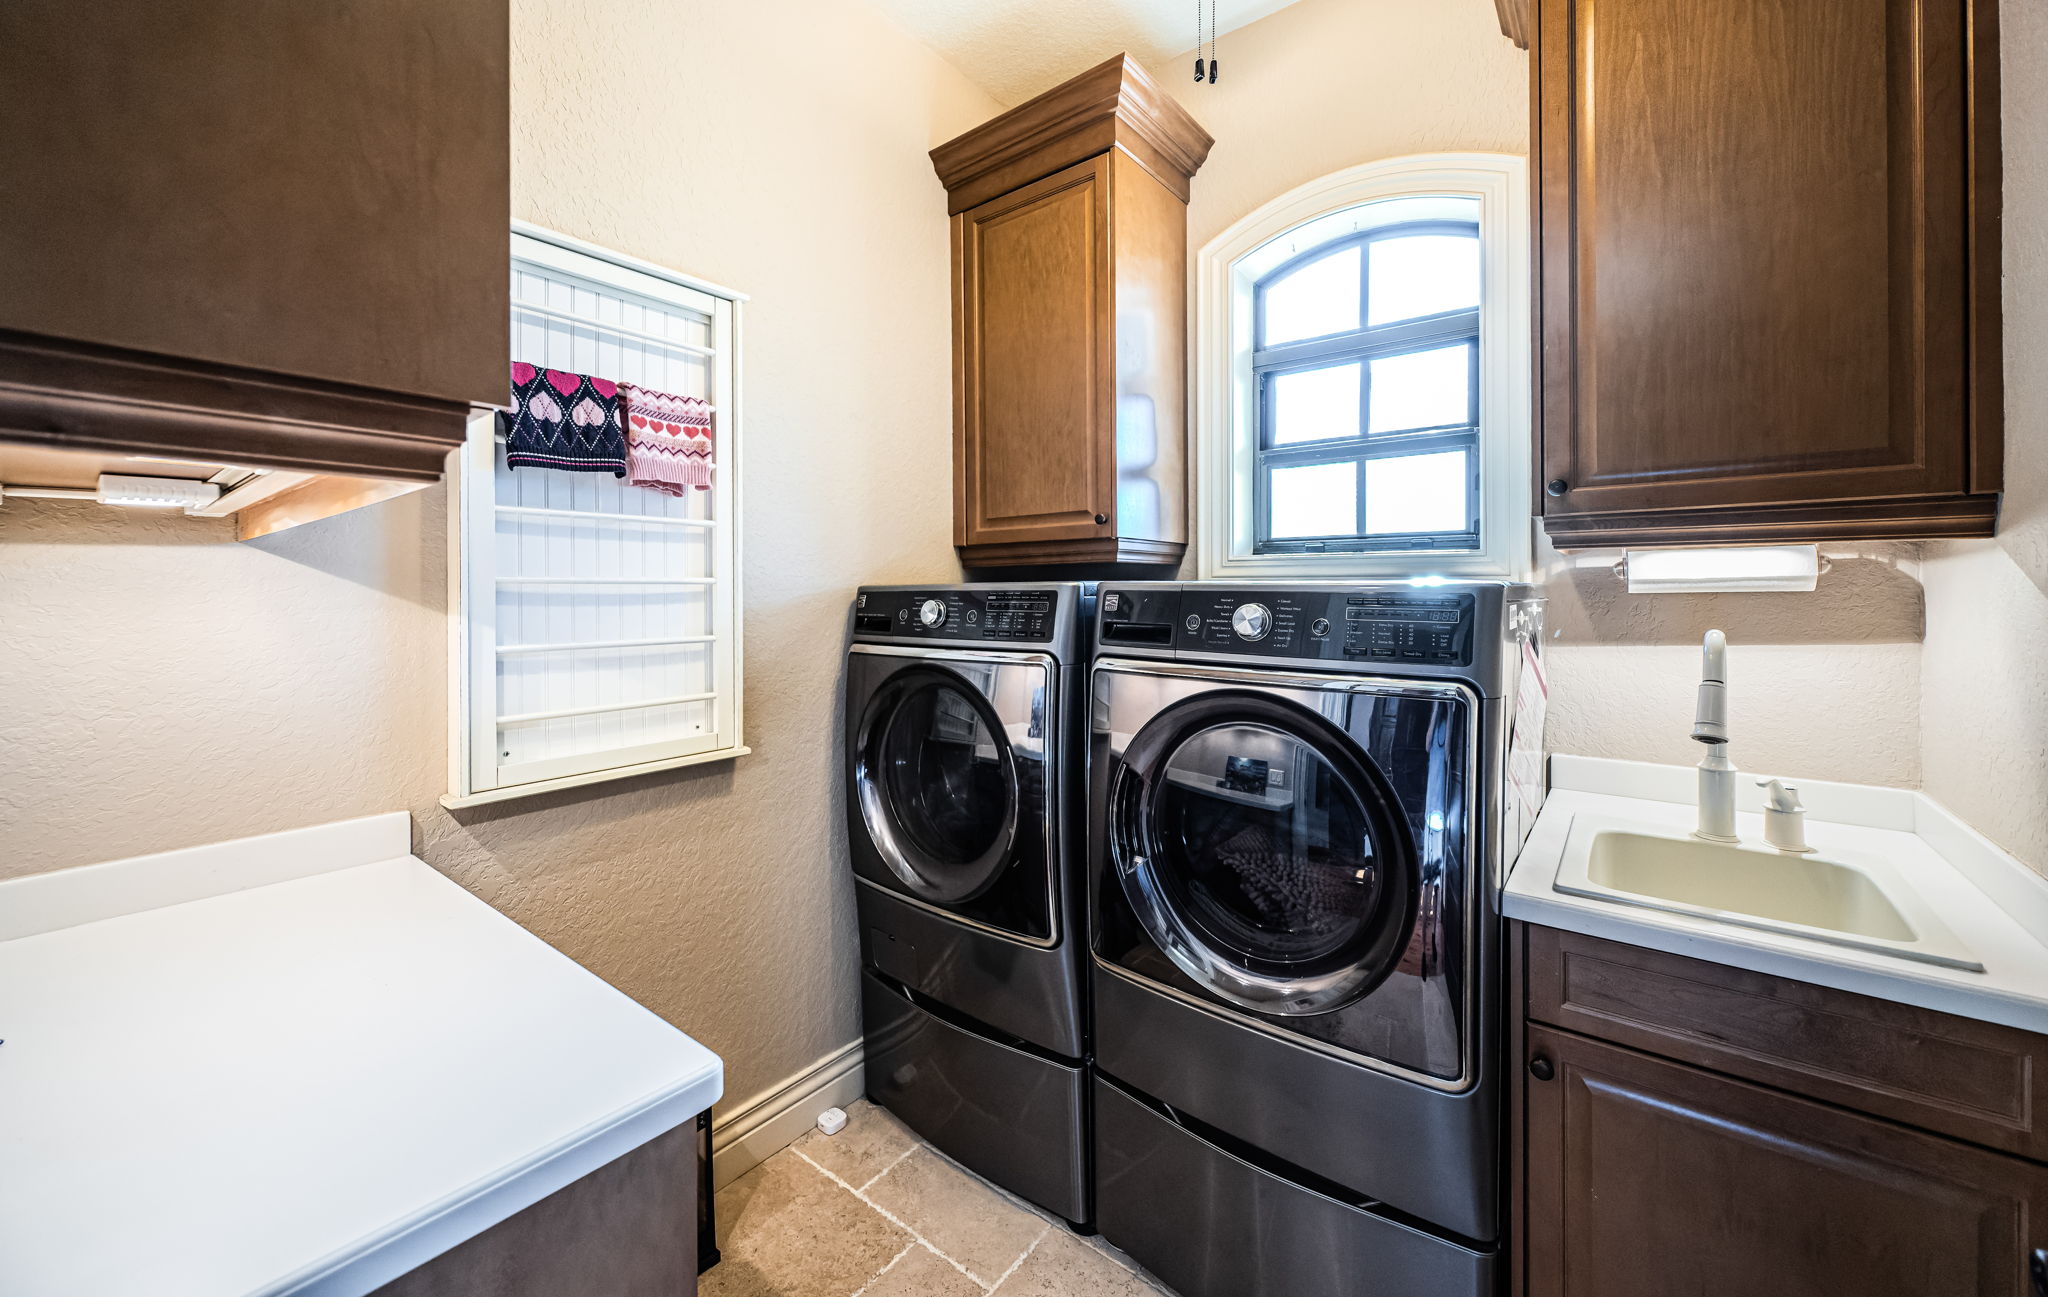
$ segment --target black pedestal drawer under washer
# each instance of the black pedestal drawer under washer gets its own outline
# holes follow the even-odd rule
[[[846,803],[863,963],[863,1021],[867,1093],[940,1149],[1001,1186],[1083,1225],[1091,1222],[1080,860],[1085,724],[1078,711],[1094,611],[1091,586],[1049,583],[862,588],[856,601],[846,680]]]
[[[1367,1293],[1469,1297],[1492,1293],[1502,1230],[1501,975],[1498,900],[1505,745],[1517,675],[1540,651],[1541,603],[1527,586],[1435,581],[1299,588],[1138,583],[1103,586],[1091,697],[1089,880],[1097,1115],[1097,1215],[1103,1234],[1190,1297],[1353,1297]],[[1517,741],[1540,745],[1538,710]]]

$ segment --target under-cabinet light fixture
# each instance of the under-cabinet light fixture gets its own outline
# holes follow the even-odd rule
[[[0,486],[0,501],[6,498],[91,500],[104,504],[138,507],[193,509],[211,504],[221,493],[217,483],[189,479],[101,474],[96,488]]]
[[[1619,566],[1630,593],[1805,592],[1814,590],[1823,567],[1815,545],[1719,547],[1626,550]]]

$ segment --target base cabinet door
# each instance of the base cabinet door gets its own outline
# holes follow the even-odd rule
[[[1532,1026],[1527,1035],[1525,1247],[1528,1297],[2030,1297],[2029,1255],[2048,1240],[2048,1171],[2034,1164],[1565,1033]]]

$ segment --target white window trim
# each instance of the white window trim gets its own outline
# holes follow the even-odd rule
[[[1203,579],[1323,578],[1436,575],[1525,578],[1533,563],[1529,206],[1526,160],[1513,154],[1442,153],[1406,156],[1352,167],[1294,189],[1247,215],[1199,251],[1195,267],[1195,447],[1192,489],[1198,512],[1197,572]],[[1261,555],[1253,552],[1256,395],[1252,378],[1252,288],[1260,273],[1336,234],[1374,227],[1368,204],[1390,199],[1436,196],[1478,199],[1482,265],[1480,393],[1481,550],[1462,554],[1436,551]],[[1321,217],[1333,223],[1294,241],[1286,235]],[[1348,225],[1341,215],[1362,208]]]
[[[478,581],[480,566],[464,563],[465,547],[495,543],[493,414],[481,410],[472,418],[470,440],[449,455],[450,708],[449,791],[438,800],[453,810],[749,755],[743,736],[743,597],[739,556],[741,520],[741,313],[747,295],[525,222],[512,223],[512,257],[646,297],[669,300],[724,320],[725,341],[712,360],[718,415],[717,469],[714,478],[713,574],[727,596],[717,603],[712,632],[717,636],[714,674],[721,713],[717,746],[638,761],[631,749],[618,752],[623,764],[492,787],[490,754],[497,747],[497,716],[492,702],[475,697],[477,689],[496,690],[495,583]]]

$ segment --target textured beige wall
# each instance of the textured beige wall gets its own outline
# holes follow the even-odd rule
[[[841,846],[837,732],[844,613],[853,587],[864,581],[958,579],[950,545],[949,259],[944,198],[924,151],[996,112],[993,100],[865,6],[837,1],[513,0],[513,214],[751,293],[745,316],[747,737],[755,755],[726,764],[448,815],[434,801],[445,788],[444,494],[437,489],[242,546],[225,525],[78,506],[14,501],[0,508],[0,874],[30,872],[403,807],[415,814],[427,860],[725,1057],[730,1099],[744,1099],[857,1036],[851,885]]]
[[[1929,617],[1922,686],[1925,786],[1932,795],[2040,872],[2048,873],[2048,363],[2048,112],[2048,9],[2037,0],[2006,0],[2001,9],[2003,86],[2005,415],[2006,486],[1997,540],[1931,546],[1925,566]]]
[[[1732,639],[1734,758],[1746,767],[1802,776],[1912,786],[1919,780],[1921,598],[1910,547],[1877,548],[1873,558],[1842,560],[1814,595],[1628,597],[1608,570],[1618,554],[1588,557],[1589,569],[1547,551],[1541,562],[1558,636],[1550,645],[1554,689],[1550,746],[1557,751],[1690,764],[1699,756],[1689,738],[1700,633],[1718,624]],[[1528,57],[1500,35],[1493,0],[1304,0],[1220,39],[1225,75],[1216,85],[1195,86],[1189,74],[1192,50],[1156,72],[1218,141],[1194,184],[1189,245],[1196,250],[1243,216],[1287,190],[1347,166],[1408,153],[1469,150],[1525,154],[1528,147]]]

